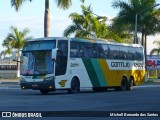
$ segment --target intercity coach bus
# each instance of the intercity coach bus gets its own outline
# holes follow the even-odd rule
[[[143,47],[137,44],[124,44],[112,42],[108,42],[107,40],[95,39],[68,38],[54,37],[52,38],[40,38],[26,41],[23,48],[21,55],[21,69],[20,73],[21,75],[20,80],[20,84],[22,89],[28,89],[39,90],[43,94],[56,90],[68,90],[69,93],[76,93],[85,88],[91,88],[95,91],[104,91],[108,88],[115,88],[115,90],[132,90],[133,85],[139,85],[144,83],[145,77],[145,63]]]

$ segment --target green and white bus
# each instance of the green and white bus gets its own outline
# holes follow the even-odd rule
[[[91,88],[95,91],[104,91],[108,88],[114,88],[117,90],[131,90],[133,85],[138,85],[144,83],[145,75],[145,62],[143,48],[141,45],[131,44],[122,44],[99,39],[88,39],[74,38],[55,37],[51,38],[40,38],[26,41],[23,48],[21,56],[21,69],[20,73],[21,75],[20,80],[20,84],[22,89],[27,89],[40,90],[41,94],[46,94],[51,91],[60,90],[68,90],[69,93],[76,93],[85,88]]]

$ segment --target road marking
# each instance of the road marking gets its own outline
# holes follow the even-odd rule
[[[141,88],[145,87],[143,88],[150,87],[160,87],[160,85],[145,85],[143,86],[133,86],[136,88],[140,88],[143,87]]]
[[[19,89],[21,88],[17,86],[17,87],[5,86],[0,86],[0,89]]]

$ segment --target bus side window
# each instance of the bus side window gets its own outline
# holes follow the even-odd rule
[[[58,56],[67,56],[68,55],[68,43],[65,41],[62,40],[61,41],[58,41],[58,51],[57,54],[58,54]],[[58,53],[59,53],[59,54]]]
[[[99,44],[98,47],[98,57],[101,58],[108,58],[108,46],[104,44]]]
[[[112,59],[119,59],[119,46],[115,45],[109,45],[109,58]]]
[[[59,40],[58,43],[58,47],[57,56],[56,63],[55,74],[56,76],[63,75],[66,73],[67,66],[68,56],[68,41],[64,40]]]
[[[78,57],[78,46],[77,42],[71,42],[70,49],[70,56],[71,58]]]
[[[84,56],[84,57],[89,58],[93,58],[97,57],[97,51],[96,53],[97,49],[96,51],[96,45],[92,43],[85,43]]]
[[[136,60],[140,60],[139,61],[143,60],[143,49],[141,48],[136,48],[135,56]]]
[[[131,60],[135,60],[135,49],[132,47],[128,47],[128,59]]]
[[[126,60],[128,56],[127,51],[126,53],[127,47],[121,46],[120,45],[119,55],[119,59],[124,60]]]

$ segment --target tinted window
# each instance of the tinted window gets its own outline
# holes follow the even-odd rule
[[[73,58],[77,57],[77,58],[81,57],[79,58],[84,57],[85,44],[84,43],[76,42],[71,42],[70,49],[70,57]]]
[[[128,59],[131,60],[135,60],[135,48],[131,47],[128,47]]]
[[[108,46],[104,44],[98,44],[98,57],[101,58],[108,58],[109,54],[108,53]]]
[[[70,47],[70,57],[78,57],[78,53],[79,49],[78,51],[79,47],[79,44],[76,42],[71,42]]]
[[[136,60],[143,60],[143,49],[141,48],[136,48],[135,57]]]
[[[113,45],[109,45],[109,58],[112,59],[119,59],[119,46]]]
[[[93,58],[97,57],[97,52],[96,45],[92,43],[84,43],[85,47],[84,45],[84,57],[89,58]]]
[[[54,48],[55,48],[55,41],[37,41],[35,42],[27,42],[24,44],[23,51],[32,50],[50,50]]]
[[[56,76],[63,75],[66,73],[67,66],[68,56],[68,41],[64,40],[59,40],[58,43],[58,47],[57,56],[56,63],[55,74]]]
[[[119,59],[126,60],[128,56],[127,51],[128,51],[127,48],[128,47],[120,46],[119,47]]]

